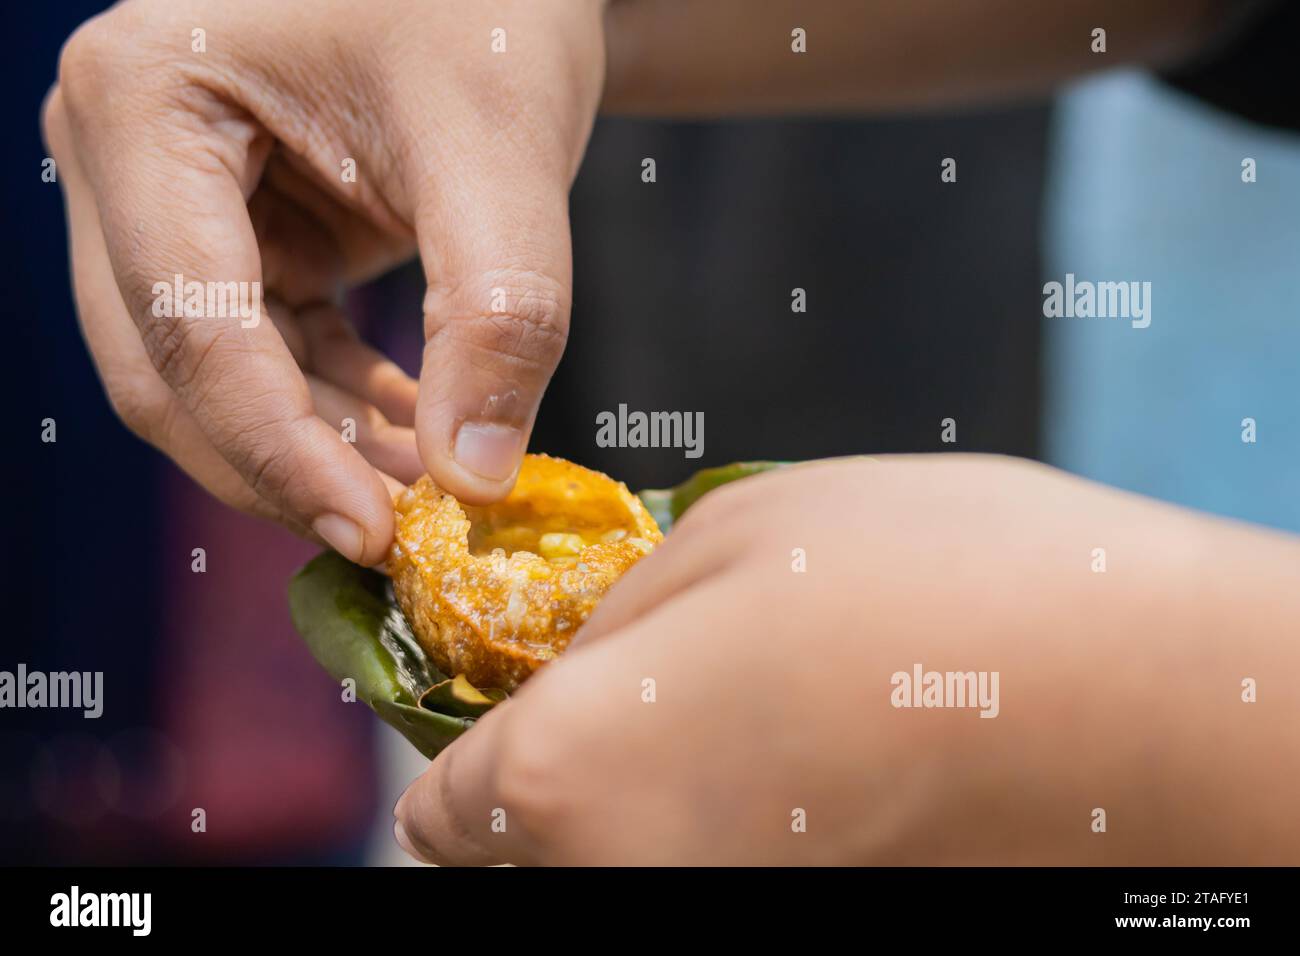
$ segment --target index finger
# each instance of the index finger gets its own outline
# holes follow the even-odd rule
[[[156,90],[129,95],[116,88],[109,124],[103,90],[87,90],[84,83],[63,89],[96,198],[116,282],[152,362],[215,447],[257,493],[324,538],[348,558],[367,565],[381,561],[392,534],[392,505],[382,480],[358,452],[315,415],[307,383],[278,333],[262,313],[261,260],[245,200],[259,176],[259,131],[250,118],[195,91],[185,100],[157,101],[174,94]]]

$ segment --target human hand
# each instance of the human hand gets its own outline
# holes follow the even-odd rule
[[[438,757],[397,803],[398,839],[413,855],[441,863],[684,864],[1295,862],[1289,822],[1300,787],[1297,700],[1275,687],[1272,716],[1240,702],[1243,675],[1294,672],[1300,659],[1284,625],[1300,618],[1300,549],[1292,540],[1210,519],[1092,484],[1032,463],[984,456],[945,455],[822,462],[752,478],[709,494],[612,590],[566,652]],[[896,708],[894,675],[918,665],[926,671],[998,673],[997,695],[979,707]],[[1214,580],[1252,581],[1229,601],[1216,598]],[[1108,813],[1112,829],[1094,833],[1095,807]],[[1095,548],[1105,548],[1111,567],[1098,573]]]
[[[598,102],[605,69],[600,0],[380,0],[361,9],[343,0],[278,0],[274,4],[209,0],[128,0],[82,26],[63,48],[58,84],[47,99],[43,128],[65,192],[77,305],[83,331],[113,405],[122,419],[224,502],[323,539],[354,562],[380,562],[393,535],[392,491],[426,471],[465,502],[485,503],[509,491],[542,394],[567,338],[571,276],[567,199]],[[428,283],[423,315],[427,342],[419,384],[356,337],[338,305],[342,287],[375,276],[419,251]],[[203,286],[190,316],[170,294],[176,276]],[[355,421],[355,448],[340,438],[347,418]]]

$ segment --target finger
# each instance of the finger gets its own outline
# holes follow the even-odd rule
[[[340,440],[352,443],[375,468],[407,484],[414,483],[423,473],[423,467],[417,451],[414,430],[393,425],[375,408],[352,394],[310,374],[308,380],[317,412],[326,423],[339,429]]]
[[[63,90],[76,127],[85,132],[86,171],[98,197],[104,235],[121,297],[138,328],[152,363],[212,443],[255,492],[316,533],[351,560],[370,565],[382,559],[393,534],[393,508],[383,482],[366,461],[314,414],[308,387],[290,353],[270,322],[261,321],[261,262],[245,202],[258,177],[256,141],[261,134],[239,110],[187,90],[188,99],[163,90],[147,91],[148,102],[128,98],[118,86],[112,104],[82,84],[76,98]],[[111,56],[113,51],[92,46],[74,57]],[[112,112],[114,123],[100,125],[99,118]],[[173,292],[183,283],[184,303]]]
[[[132,432],[167,454],[186,473],[220,501],[241,511],[284,524],[299,534],[310,536],[308,529],[285,515],[281,509],[257,495],[212,445],[155,370],[120,297],[110,265],[97,210],[75,151],[71,149],[60,92],[54,89],[43,107],[43,126],[50,153],[55,157],[66,205],[74,294],[80,326],[114,412]]]
[[[485,504],[503,497],[513,485],[544,390],[560,358],[567,336],[571,294],[571,262],[566,185],[557,177],[540,174],[498,156],[493,161],[437,179],[438,194],[422,196],[417,211],[417,233],[429,286],[424,305],[427,340],[420,379],[416,426],[421,456],[430,474],[440,485],[468,503]]]
[[[675,749],[702,745],[680,736],[697,718],[676,707],[647,707],[642,695],[645,677],[653,678],[683,704],[715,693],[709,643],[701,637],[721,625],[716,584],[672,601],[597,644],[576,648],[532,677],[516,696],[491,711],[437,758],[408,789],[395,808],[400,837],[419,859],[445,865],[583,863],[604,857],[630,859],[654,853],[654,847],[637,847],[640,834],[670,830],[676,816],[659,802]],[[675,746],[664,747],[665,734]]]
[[[261,254],[268,311],[298,364],[377,407],[392,423],[413,426],[419,384],[388,358],[362,341],[337,305],[344,260],[329,228],[311,211],[264,181],[249,201],[249,213]],[[289,305],[291,310],[272,310],[272,297]],[[281,315],[292,320],[285,323],[277,321]]]
[[[307,371],[307,347],[305,337],[300,327],[293,309],[269,291],[264,297],[263,310],[265,316],[273,325],[281,340],[300,369]]]
[[[326,424],[337,430],[342,440],[351,444],[376,468],[398,478],[401,490],[425,474],[412,428],[393,424],[379,409],[358,395],[335,383],[339,380],[363,387],[375,384],[363,375],[343,373],[332,376],[308,373],[307,379],[316,413]],[[304,331],[302,320],[281,303],[269,299],[265,310],[301,368],[315,372],[308,343],[311,336]],[[344,356],[357,364],[374,361],[369,356]],[[370,390],[384,395],[383,384]],[[406,377],[406,383],[415,388],[415,381]],[[377,364],[388,363],[379,355]],[[400,412],[404,405],[399,402],[397,406]]]
[[[73,156],[60,162],[68,208],[68,222],[78,315],[94,362],[116,413],[134,433],[163,451],[198,484],[229,507],[281,524],[303,538],[326,543],[309,529],[288,517],[281,509],[257,495],[214,448],[153,367],[121,300],[110,268],[97,216]],[[391,498],[401,494],[406,485],[383,470],[420,469],[412,430],[388,427],[377,414],[354,397],[342,393],[321,397],[324,408],[341,419],[350,413],[371,423],[360,432],[370,437],[357,443],[364,454],[371,454]]]
[[[814,468],[841,469],[848,461],[843,459],[801,463],[758,475],[713,489],[676,522],[662,544],[619,579],[575,635],[573,644],[595,641],[627,625],[684,592],[753,557],[747,549],[738,549],[737,542],[747,539],[738,532],[742,528],[750,529],[757,516],[781,512],[773,505],[791,492],[786,489],[795,487],[791,477],[797,468],[801,475]],[[801,506],[804,510],[826,506],[822,503],[804,502]],[[769,532],[778,530],[768,518],[762,527]]]
[[[622,576],[601,600],[596,609],[574,636],[573,644],[589,643],[617,631],[694,587],[702,585],[746,558],[745,552],[737,549],[734,521],[749,522],[767,506],[764,497],[773,494],[767,485],[760,486],[757,476],[713,490],[685,516],[677,520],[663,542]]]
[[[371,404],[395,425],[414,426],[419,384],[390,359],[361,340],[340,309],[332,304],[319,304],[299,312],[298,323],[303,335],[308,367],[321,378]]]
[[[353,410],[364,406],[367,418],[377,414],[386,426],[391,423],[385,408],[394,412],[400,425],[405,426],[414,443],[413,418],[418,384],[386,357],[362,343],[335,305],[320,303],[297,312],[269,294],[263,308],[301,370],[355,399]],[[343,415],[327,414],[317,407],[319,416],[337,427]],[[425,472],[421,464],[413,480]]]
[[[688,528],[674,530],[651,554],[641,560],[622,576],[602,599],[590,617],[575,634],[570,647],[597,641],[617,631],[694,587],[701,586],[729,567],[739,557],[728,546],[728,537]]]
[[[498,706],[477,721],[469,733],[438,755],[425,772],[410,785],[394,807],[396,840],[408,854],[421,861],[443,865],[485,866],[509,862],[522,863],[532,860],[533,848],[525,845],[522,830],[506,825],[493,830],[493,811],[502,807],[503,799],[496,787],[496,757],[503,747],[504,721],[513,702]]]
[[[263,181],[248,200],[247,209],[261,257],[263,280],[268,291],[297,310],[310,303],[331,300],[339,294],[343,259],[332,237],[319,220]]]

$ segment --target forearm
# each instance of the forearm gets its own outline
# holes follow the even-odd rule
[[[603,110],[608,113],[691,117],[712,115],[882,111],[931,107],[1042,93],[1077,74],[1128,63],[1167,64],[1193,52],[1219,26],[1229,5],[1219,0],[1029,0],[950,0],[940,3],[917,0],[811,0],[612,0],[606,15],[608,69]],[[1107,31],[1107,53],[1092,53],[1092,30],[1100,26]],[[793,29],[805,30],[807,53],[792,52]]]

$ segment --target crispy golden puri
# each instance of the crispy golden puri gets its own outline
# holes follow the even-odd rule
[[[477,687],[513,690],[541,665],[561,653],[612,584],[663,539],[660,530],[637,496],[608,476],[548,455],[526,455],[515,488],[504,501],[485,507],[464,506],[425,476],[407,490],[396,502],[396,534],[388,565],[396,597],[422,646],[444,674],[465,676]]]

